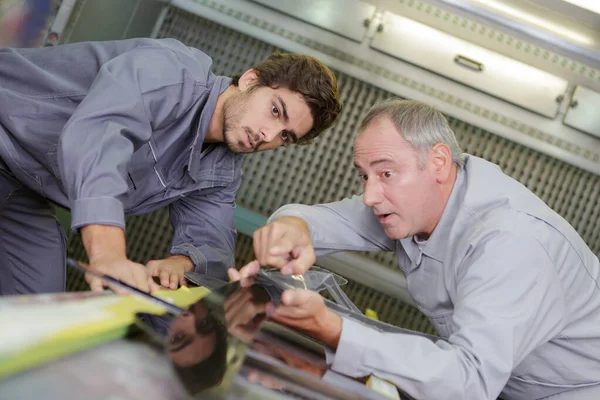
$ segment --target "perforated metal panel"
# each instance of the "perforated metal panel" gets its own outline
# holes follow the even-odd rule
[[[267,216],[284,204],[294,202],[310,204],[334,201],[360,191],[362,187],[352,167],[352,143],[357,125],[364,113],[376,102],[388,98],[391,94],[337,72],[344,109],[341,120],[312,146],[289,148],[247,156],[243,162],[244,182],[238,194],[238,204]],[[600,252],[600,204],[597,200],[600,194],[600,177],[517,144],[453,118],[448,119],[465,151],[499,164],[505,172],[527,186],[572,224],[596,253]],[[187,44],[202,49],[214,59],[214,73],[228,75],[237,74],[258,63],[279,49],[214,23],[171,7],[157,36],[175,38]],[[150,215],[128,219],[128,254],[132,259],[144,262],[167,254],[172,232],[165,209]],[[353,301],[363,310],[368,307],[377,311],[382,320],[404,327],[432,333],[433,327],[416,309],[354,282],[349,282],[344,289]],[[252,246],[250,238],[239,235],[236,253],[236,264],[241,265],[252,259]],[[397,268],[394,253],[373,253],[370,257],[392,268]],[[69,240],[69,253],[84,257],[76,237]],[[77,287],[78,281],[71,280],[69,288]]]

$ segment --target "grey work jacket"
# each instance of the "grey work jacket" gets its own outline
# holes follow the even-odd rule
[[[409,291],[417,306],[434,324],[443,340],[435,342],[422,337],[376,330],[350,318],[344,317],[341,339],[332,364],[333,371],[356,377],[374,374],[391,381],[416,399],[496,399],[500,392],[505,399],[586,399],[600,399],[600,265],[598,259],[569,224],[520,183],[505,175],[497,166],[477,157],[466,155],[465,169],[460,172],[438,226],[428,240],[420,245],[410,238],[395,241],[388,238],[370,209],[363,204],[361,195],[338,202],[313,206],[287,205],[278,210],[270,219],[286,215],[299,216],[308,222],[317,256],[340,250],[380,250],[397,252],[398,264],[406,276]]]
[[[77,43],[52,48],[30,49],[0,49],[0,156],[18,179],[35,191],[72,212],[72,230],[92,223],[125,227],[124,216],[144,214],[169,205],[174,234],[170,253],[188,255],[194,262],[196,271],[226,278],[226,267],[233,265],[235,234],[233,218],[235,195],[241,183],[241,155],[231,152],[222,144],[202,145],[219,95],[232,83],[230,78],[214,75],[210,72],[212,60],[202,52],[171,39],[132,39],[122,41]]]

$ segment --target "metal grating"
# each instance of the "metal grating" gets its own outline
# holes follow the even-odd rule
[[[295,202],[310,204],[334,201],[360,191],[362,187],[352,167],[352,143],[355,130],[362,116],[374,103],[393,95],[369,84],[340,73],[336,73],[344,106],[341,120],[312,146],[289,148],[247,156],[243,161],[244,182],[237,196],[239,205],[267,216],[284,204]],[[600,251],[600,203],[596,201],[600,194],[600,177],[458,120],[450,117],[450,122],[464,151],[499,164],[505,172],[528,187],[573,225],[596,254]],[[214,59],[213,69],[217,74],[230,75],[241,73],[279,49],[215,23],[175,8],[171,6],[157,37],[171,37],[203,50]],[[172,233],[166,209],[146,216],[128,218],[128,254],[134,260],[144,262],[152,258],[164,257],[167,253]],[[407,328],[432,333],[433,329],[425,317],[414,308],[355,282],[350,282],[343,289],[362,310],[369,308],[376,310],[382,320]],[[238,234],[236,262],[239,267],[251,259],[253,250],[250,238]],[[394,253],[371,253],[370,257],[392,268],[397,268]],[[76,236],[69,239],[69,254],[81,259],[85,256]],[[70,276],[67,288],[78,288],[80,282]]]

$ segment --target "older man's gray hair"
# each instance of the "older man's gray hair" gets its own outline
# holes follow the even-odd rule
[[[358,132],[362,132],[370,123],[381,117],[387,117],[392,121],[401,135],[419,154],[421,163],[420,167],[424,167],[425,160],[429,150],[437,143],[442,143],[450,147],[453,163],[460,169],[464,164],[464,155],[446,118],[441,112],[426,104],[418,101],[392,98],[375,105],[369,110],[360,125]]]

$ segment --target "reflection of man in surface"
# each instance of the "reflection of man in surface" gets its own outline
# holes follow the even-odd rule
[[[222,323],[215,318],[202,300],[191,306],[189,310],[174,319],[167,337],[167,350],[172,361],[176,372],[189,393],[194,394],[217,385],[221,382],[226,369],[226,355],[227,351],[226,330]]]
[[[277,339],[266,333],[261,334],[257,332],[265,318],[268,305],[274,306],[271,298],[267,291],[259,285],[254,285],[250,287],[241,287],[237,289],[227,297],[224,303],[224,309],[229,333],[249,345],[250,349],[279,361],[292,368],[303,371],[320,379],[324,374],[327,368],[325,361],[317,358],[311,360],[310,354],[306,353],[290,343],[285,344],[281,339]],[[273,389],[286,389],[288,384],[286,379],[280,379],[277,374],[266,373],[250,366],[247,377],[250,382],[259,383],[265,387]]]
[[[252,343],[251,348],[257,352],[275,359],[295,369],[301,370],[318,378],[322,378],[327,368],[326,364],[317,359],[313,360],[309,360],[311,354],[302,353],[299,351],[294,354],[293,349],[286,349],[280,346],[263,340],[257,339]]]

